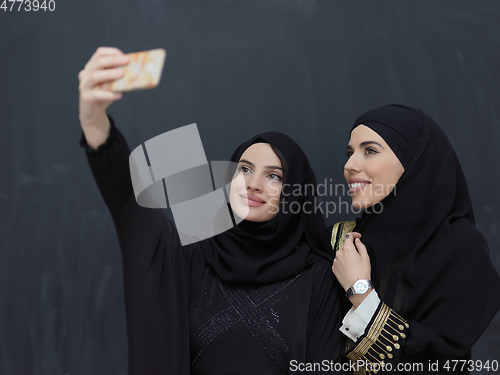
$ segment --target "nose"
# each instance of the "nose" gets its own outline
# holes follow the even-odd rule
[[[360,170],[360,166],[355,155],[354,154],[350,156],[346,163],[344,167],[344,170],[349,173],[359,173],[361,169]]]
[[[246,176],[246,180],[247,190],[252,191],[259,191],[259,192],[263,191],[263,188],[261,179],[256,174],[252,174],[248,176]]]

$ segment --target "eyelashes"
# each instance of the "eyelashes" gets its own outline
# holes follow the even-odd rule
[[[378,153],[376,150],[370,147],[365,147],[365,154],[369,154],[370,155]]]
[[[379,153],[374,148],[366,146],[367,147],[364,147],[365,152],[363,153],[366,155],[373,155]],[[346,158],[350,158],[353,154],[354,152],[351,150],[347,150],[345,153]]]
[[[283,178],[279,175],[274,173],[273,173],[268,176],[274,176],[277,178],[271,178],[277,181],[282,181]]]

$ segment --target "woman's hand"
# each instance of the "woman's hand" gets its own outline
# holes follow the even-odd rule
[[[95,149],[106,141],[109,135],[110,125],[106,114],[106,110],[112,102],[120,100],[123,94],[110,91],[97,89],[96,86],[101,83],[115,80],[123,77],[124,71],[122,67],[129,63],[129,58],[118,49],[110,47],[99,47],[92,56],[78,76],[80,97],[79,104],[79,116],[81,125],[87,141],[88,145]]]
[[[342,287],[346,290],[352,286],[357,279],[371,279],[371,268],[370,259],[365,246],[360,240],[361,234],[356,232],[352,232],[347,234],[349,237],[344,240],[344,244],[337,252],[333,263],[332,270]],[[355,295],[350,298],[351,302],[357,307],[369,293],[369,292],[362,295]]]

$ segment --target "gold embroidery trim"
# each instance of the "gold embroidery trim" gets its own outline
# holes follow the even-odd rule
[[[398,350],[402,347],[399,342],[399,338],[406,339],[405,329],[409,328],[408,323],[394,311],[382,302],[380,310],[370,328],[367,334],[361,341],[347,356],[351,361],[355,362],[362,358],[371,363],[379,363],[383,369],[385,359],[391,359],[395,356],[392,354],[394,350]]]
[[[389,318],[391,310],[386,304],[382,302],[382,305],[380,310],[370,328],[367,334],[361,341],[347,356],[347,357],[355,362],[362,358],[374,344],[376,344],[377,340],[381,333],[384,326]]]
[[[338,222],[333,226],[331,238],[331,245],[334,252],[338,251],[342,246],[344,242],[344,238],[346,234],[354,229],[356,225],[356,221],[347,221],[343,222]]]

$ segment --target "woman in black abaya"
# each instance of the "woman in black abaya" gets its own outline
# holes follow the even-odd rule
[[[121,98],[121,94],[100,90],[96,85],[118,78],[122,73],[118,67],[127,64],[127,57],[115,48],[99,48],[80,75],[80,120],[83,131],[81,144],[85,149],[92,172],[103,197],[113,217],[122,252],[129,352],[129,373],[140,375],[288,374],[319,371],[317,364],[323,364],[322,373],[338,373],[333,365],[340,359],[340,331],[339,285],[331,271],[332,255],[321,213],[312,211],[316,190],[315,176],[304,153],[294,141],[281,133],[263,133],[238,146],[230,160],[238,164],[239,170],[231,184],[230,201],[234,214],[246,219],[228,231],[206,240],[182,246],[176,229],[160,210],[144,208],[136,204],[129,169],[129,149],[125,140],[105,111],[112,102]]]
[[[353,294],[350,298],[353,306],[343,321],[342,331],[349,339],[344,354],[353,361],[364,360],[366,370],[390,369],[404,373],[397,364],[422,364],[422,368],[406,366],[406,372],[434,373],[438,370],[443,373],[466,372],[476,369],[472,361],[456,363],[451,360],[467,360],[471,358],[471,347],[480,337],[500,307],[499,277],[489,257],[488,246],[483,236],[475,228],[474,214],[463,172],[455,153],[446,136],[430,117],[418,109],[401,105],[388,105],[365,113],[355,121],[347,151],[348,158],[344,173],[349,184],[354,207],[366,209],[353,228],[348,222],[337,224],[332,232],[332,246],[338,251],[332,269],[344,289]],[[368,291],[363,293],[363,284],[368,284]],[[359,278],[358,286],[350,289]],[[373,286],[364,280],[371,280]]]
[[[307,362],[338,361],[340,356],[340,310],[338,304],[338,284],[330,270],[332,258],[328,253],[329,242],[321,243],[325,229],[321,215],[300,213],[296,214],[281,209],[296,201],[301,205],[314,196],[286,194],[278,214],[266,222],[244,221],[234,228],[215,237],[182,247],[175,228],[162,212],[138,206],[134,198],[128,170],[128,149],[124,139],[113,126],[108,141],[96,151],[87,146],[87,154],[93,174],[113,217],[119,238],[123,257],[129,350],[129,370],[131,374],[220,374],[284,374]],[[314,176],[302,151],[289,137],[278,133],[263,133],[246,142],[235,151],[231,160],[238,162],[243,155],[246,162],[240,162],[244,174],[258,174],[261,163],[245,155],[252,145],[264,143],[271,146],[281,157],[283,168],[281,175],[287,185],[283,193],[296,184],[315,184]],[[254,182],[248,182],[245,191],[265,199]],[[265,173],[279,173],[274,170]]]

